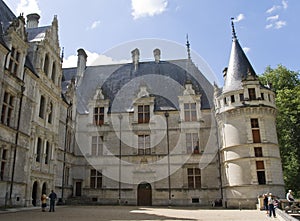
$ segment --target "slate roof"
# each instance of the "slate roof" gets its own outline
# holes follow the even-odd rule
[[[3,38],[3,35],[6,30],[9,26],[10,24],[16,17],[6,4],[1,0],[0,1],[0,44],[4,45],[7,49],[7,46]]]
[[[234,32],[232,43],[230,58],[226,76],[223,89],[223,92],[227,92],[242,89],[242,80],[247,79],[245,78],[249,75],[257,76],[253,68],[243,50],[240,45],[236,36]]]
[[[51,26],[42,26],[44,27],[30,28],[26,29],[26,30],[28,34],[28,42],[37,42],[42,41],[45,37],[47,29],[51,28]]]
[[[153,62],[140,62],[136,71],[132,63],[124,64],[111,65],[91,66],[86,68],[84,75],[77,88],[78,112],[83,114],[88,112],[88,102],[95,94],[97,88],[101,88],[105,99],[110,99],[110,106],[109,111],[114,112],[123,112],[132,110],[132,104],[138,93],[141,85],[146,85],[148,93],[155,98],[155,111],[168,109],[171,110],[179,109],[178,96],[183,95],[184,86],[187,80],[191,81],[196,94],[202,94],[201,98],[202,102],[202,109],[207,109],[212,107],[213,95],[213,86],[195,66],[195,65],[185,58],[181,60]],[[76,68],[63,69],[64,81],[62,85],[64,91],[72,78],[76,76]]]

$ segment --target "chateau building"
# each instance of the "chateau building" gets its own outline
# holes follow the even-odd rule
[[[211,84],[193,62],[189,52],[189,43],[187,42],[188,58],[168,61],[161,59],[161,49],[153,48],[154,61],[140,61],[140,50],[135,48],[131,53],[132,63],[91,66],[86,66],[87,56],[84,49],[78,49],[78,61],[76,67],[63,69],[58,32],[58,21],[55,15],[50,26],[39,27],[39,14],[29,14],[26,21],[23,15],[15,16],[2,0],[0,0],[0,105],[1,109],[0,134],[0,206],[11,205],[25,206],[40,205],[40,197],[42,193],[49,194],[52,188],[57,194],[61,203],[82,203],[140,205],[192,205],[203,206],[217,203],[225,207],[234,208],[256,208],[257,196],[266,192],[271,192],[284,197],[284,184],[276,132],[276,110],[274,94],[270,88],[260,84],[256,74],[239,43],[232,23],[232,46],[228,67],[224,71],[224,87]]]

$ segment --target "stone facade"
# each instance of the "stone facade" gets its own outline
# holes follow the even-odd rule
[[[224,88],[213,86],[193,63],[191,58],[171,61],[162,61],[160,49],[153,50],[153,61],[141,62],[139,48],[132,51],[132,63],[110,65],[86,66],[87,56],[84,49],[79,49],[77,67],[62,69],[62,63],[58,32],[58,21],[55,15],[50,26],[39,27],[39,15],[35,14],[28,15],[26,23],[24,16],[15,17],[5,3],[0,0],[1,15],[0,19],[3,25],[0,30],[0,104],[1,108],[0,137],[1,174],[0,181],[0,205],[37,206],[42,193],[49,193],[51,189],[55,190],[61,203],[84,203],[143,205],[193,205],[202,206],[218,203],[227,207],[255,208],[258,195],[268,192],[284,197],[284,185],[275,125],[276,111],[273,91],[260,84],[254,71],[239,44],[234,33],[231,54],[228,68],[224,73]]]

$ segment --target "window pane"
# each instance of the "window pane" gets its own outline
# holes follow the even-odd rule
[[[259,171],[259,169],[264,169],[264,162],[262,161],[256,161],[256,167]]]

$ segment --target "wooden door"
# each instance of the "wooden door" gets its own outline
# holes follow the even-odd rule
[[[138,206],[151,206],[152,204],[152,194],[151,185],[148,183],[142,183],[138,185],[138,190],[137,199],[138,197],[137,202]]]

